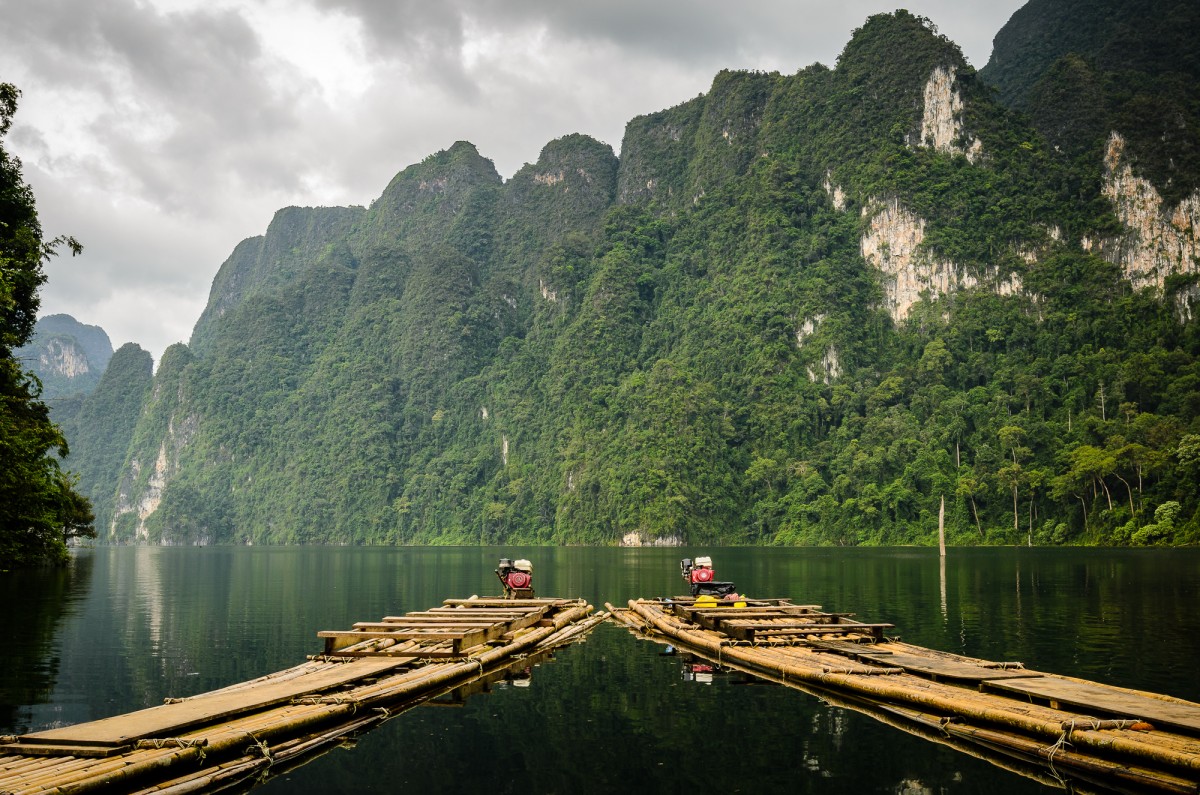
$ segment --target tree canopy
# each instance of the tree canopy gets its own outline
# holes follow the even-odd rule
[[[10,84],[0,82],[0,569],[65,559],[67,538],[94,534],[92,510],[89,501],[76,491],[73,480],[63,469],[59,460],[69,453],[62,431],[51,422],[47,407],[39,400],[40,382],[14,358],[14,350],[28,342],[33,332],[39,305],[38,290],[45,281],[44,262],[62,244],[78,254],[80,245],[69,237],[44,242],[31,189],[23,180],[20,161],[5,150],[2,138],[10,128],[20,92]]]

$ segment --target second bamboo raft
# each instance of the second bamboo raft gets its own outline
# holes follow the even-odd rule
[[[794,604],[788,599],[743,600],[738,604],[678,597],[673,599],[631,600],[627,609],[608,607],[615,619],[641,637],[670,644],[724,668],[741,670],[809,692],[901,727],[995,761],[996,755],[1036,769],[1035,777],[1076,790],[1081,781],[1119,792],[1200,793],[1200,704],[1151,693],[1115,687],[1027,669],[1020,663],[979,660],[887,639],[884,632],[892,625],[857,622],[845,614],[823,612],[819,606]]]

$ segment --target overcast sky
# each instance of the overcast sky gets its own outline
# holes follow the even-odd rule
[[[915,0],[899,5],[876,0],[322,0],[0,0],[0,81],[13,83],[24,93],[5,147],[22,159],[47,237],[71,234],[86,246],[82,257],[60,256],[47,267],[50,279],[42,291],[42,314],[66,313],[107,330],[115,347],[133,340],[159,358],[166,345],[189,339],[216,271],[240,240],[263,233],[275,211],[284,206],[368,205],[396,172],[461,139],[473,142],[506,179],[556,137],[580,131],[619,149],[625,123],[637,115],[668,108],[705,91],[720,68],[794,72],[816,61],[832,66],[853,31],[871,15],[902,7],[931,19],[979,69],[988,62],[993,35],[1026,0]]]

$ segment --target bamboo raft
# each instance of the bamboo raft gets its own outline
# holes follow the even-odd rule
[[[410,708],[450,694],[469,693],[581,638],[606,617],[581,600],[540,598],[516,599],[450,599],[430,610],[354,624],[351,629],[319,632],[325,650],[299,665],[246,682],[138,711],[73,726],[3,738],[0,742],[0,792],[4,795],[62,794],[101,791],[171,794],[219,791],[301,763]]]
[[[1028,669],[1018,662],[991,662],[928,649],[884,637],[892,625],[858,622],[848,614],[822,612],[820,606],[795,604],[787,599],[744,600],[741,605],[678,597],[658,600],[631,600],[627,609],[607,606],[612,618],[643,638],[669,644],[725,669],[742,671],[813,694],[1049,784],[1079,792],[1079,781],[1110,791],[1200,793],[1200,704]]]

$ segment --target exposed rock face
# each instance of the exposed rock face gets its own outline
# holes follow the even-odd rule
[[[1104,194],[1112,201],[1118,217],[1127,232],[1119,238],[1099,241],[1084,241],[1085,248],[1096,250],[1109,261],[1120,266],[1135,288],[1152,286],[1161,291],[1169,274],[1195,273],[1200,252],[1200,191],[1195,192],[1171,210],[1165,207],[1162,198],[1150,182],[1133,174],[1131,167],[1124,156],[1126,140],[1115,132],[1110,136],[1105,156],[1105,171]]]
[[[839,353],[835,346],[830,345],[825,350],[820,361],[814,365],[807,368],[807,374],[810,380],[814,382],[818,381],[828,384],[842,375]],[[799,328],[796,333],[796,343],[798,348],[804,348],[808,340],[818,331],[826,316],[819,313],[806,320]]]
[[[138,517],[134,527],[134,542],[144,542],[148,540],[147,519],[158,510],[167,484],[178,469],[180,454],[197,431],[199,420],[195,415],[187,415],[177,426],[173,417],[168,425],[166,437],[161,444],[150,471],[143,480],[143,464],[136,458],[131,459],[128,470],[120,483],[115,511],[109,529],[109,538],[115,541],[119,540],[117,526],[122,516],[132,513]]]
[[[796,335],[797,343],[797,347],[803,347],[806,340],[814,334],[824,320],[826,315],[818,313],[804,322],[797,331]]]
[[[963,105],[960,93],[955,86],[956,68],[940,66],[935,68],[924,88],[924,111],[922,120],[920,145],[944,152],[963,154],[973,163],[982,155],[982,143],[977,137],[965,146],[960,143],[965,136],[961,120]]]
[[[833,346],[829,346],[817,366],[808,368],[807,373],[810,380],[814,382],[818,381],[828,384],[840,377],[842,372],[838,350]]]
[[[896,323],[903,321],[923,293],[928,293],[931,298],[980,285],[980,280],[954,263],[936,260],[921,247],[925,237],[925,221],[901,206],[898,200],[892,199],[884,204],[872,199],[862,211],[863,216],[869,219],[867,229],[861,240],[861,253],[868,263],[882,272],[886,307]],[[998,294],[1009,295],[1021,292],[1021,279],[1015,274],[1002,278],[996,270],[984,273],[984,279]]]
[[[622,547],[641,547],[645,546],[656,547],[675,547],[682,546],[683,542],[681,538],[676,536],[658,537],[654,536],[647,537],[638,531],[631,531],[623,535],[619,545]]]
[[[76,378],[90,373],[91,369],[86,355],[81,346],[72,340],[60,338],[54,338],[49,340],[39,353],[38,358],[38,367],[39,371],[50,373],[66,378]]]
[[[839,211],[844,211],[846,207],[846,196],[844,190],[839,186],[832,183],[831,176],[828,172],[822,186],[829,196],[835,209]]]
[[[96,387],[113,353],[108,335],[99,327],[82,324],[69,315],[47,315],[38,320],[33,335],[27,344],[14,350],[14,355],[24,368],[33,372],[42,381],[42,397],[50,402],[52,418],[61,425],[70,421],[68,403],[58,402],[57,398],[74,397],[90,394]]]

